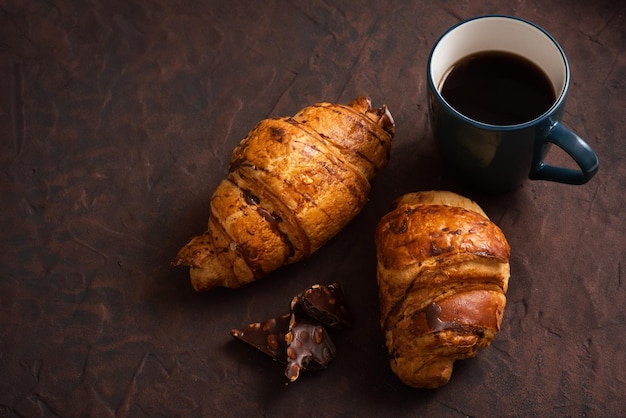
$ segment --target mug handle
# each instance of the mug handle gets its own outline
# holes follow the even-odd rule
[[[588,144],[581,138],[559,122],[555,122],[551,127],[541,146],[536,147],[534,162],[529,178],[533,180],[546,180],[569,184],[578,185],[585,184],[597,173],[599,166],[598,157]],[[543,148],[550,143],[555,144],[569,154],[578,165],[580,170],[554,166],[547,164],[543,161]]]

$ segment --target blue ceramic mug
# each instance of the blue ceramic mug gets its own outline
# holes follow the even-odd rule
[[[547,32],[533,23],[511,16],[490,15],[473,18],[462,22],[449,29],[436,43],[429,56],[427,73],[430,114],[434,137],[443,161],[449,171],[465,184],[475,189],[490,192],[501,192],[515,189],[526,179],[551,181],[569,184],[584,184],[594,176],[598,169],[598,157],[587,143],[561,123],[570,79],[569,65],[563,50]],[[477,119],[455,108],[442,96],[442,89],[451,70],[464,58],[495,50],[523,57],[543,70],[553,91],[555,100],[549,102],[545,111],[529,120],[522,120],[512,123],[496,123]],[[557,167],[543,162],[552,143],[561,148],[577,163],[578,168]],[[470,102],[476,99],[471,97],[465,100]],[[506,97],[515,102],[516,97]]]

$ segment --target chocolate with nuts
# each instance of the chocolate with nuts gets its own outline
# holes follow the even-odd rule
[[[314,285],[297,297],[296,303],[301,304],[307,314],[325,325],[335,329],[341,329],[348,328],[351,323],[351,319],[345,303],[344,295],[342,289],[336,282],[327,286]]]
[[[287,363],[287,346],[285,340],[285,336],[289,329],[290,314],[286,314],[279,317],[260,322],[252,323],[242,329],[232,329],[230,333],[234,337],[239,339],[251,345],[270,356],[274,359],[283,363]]]
[[[285,337],[287,345],[287,365],[285,374],[291,382],[295,381],[299,376],[300,371],[307,370],[316,370],[327,367],[330,362],[334,359],[336,352],[335,346],[326,331],[323,325],[319,323],[316,319],[310,316],[303,305],[298,303],[302,297],[297,296],[291,301],[292,312],[289,324],[289,330]]]
[[[264,321],[250,324],[244,328],[231,330],[231,335],[253,346],[276,360],[287,364],[285,374],[290,382],[297,380],[301,371],[316,370],[327,367],[336,355],[336,348],[324,326],[336,329],[347,328],[350,324],[350,316],[346,307],[343,293],[341,288],[337,283],[326,286],[320,285],[314,285],[292,299],[290,306],[291,312],[282,316]]]

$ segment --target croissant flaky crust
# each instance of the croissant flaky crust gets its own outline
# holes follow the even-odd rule
[[[392,117],[386,106],[374,110],[368,97],[359,97],[348,105],[320,103],[302,109],[295,116],[267,119],[260,122],[235,149],[231,158],[228,176],[218,186],[211,199],[208,231],[194,238],[180,250],[173,264],[190,266],[190,274],[193,287],[199,292],[220,286],[234,288],[253,281],[282,266],[301,260],[321,247],[359,213],[367,200],[372,177],[388,163],[395,126]]]
[[[499,330],[506,302],[505,295],[508,287],[510,247],[499,227],[493,223],[475,202],[454,193],[442,191],[429,191],[406,194],[396,201],[392,210],[381,219],[376,229],[377,267],[382,329],[385,335],[392,371],[407,385],[422,388],[438,388],[450,381],[454,360],[475,357],[479,348],[488,346]]]

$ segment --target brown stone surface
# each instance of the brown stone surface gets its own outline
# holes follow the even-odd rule
[[[0,1],[0,313],[0,416],[317,416],[626,416],[626,336],[626,148],[624,141],[626,58],[625,6],[621,1],[367,1],[266,1]],[[374,181],[370,200],[361,214],[325,247],[310,258],[241,289],[194,293],[185,269],[173,269],[169,263],[180,247],[205,227],[210,194],[226,172],[231,150],[262,117],[289,115],[310,103],[323,100],[346,103],[362,93],[370,96],[376,106],[386,102],[396,119],[397,132],[389,166]],[[601,163],[599,174],[584,187],[530,181],[517,191],[501,196],[477,196],[448,182],[436,154],[427,120],[425,69],[428,52],[440,34],[461,19],[484,13],[514,14],[542,25],[558,39],[569,57],[573,80],[564,121],[594,146]],[[416,390],[402,385],[389,369],[379,324],[373,236],[375,225],[394,199],[405,192],[442,187],[473,196],[506,233],[512,248],[512,274],[502,332],[477,358],[458,363],[449,385],[437,390]],[[338,356],[327,370],[307,374],[287,386],[281,365],[229,336],[230,328],[286,313],[290,299],[313,283],[341,283],[354,320],[353,328],[334,336]],[[553,153],[553,161],[566,161],[560,153]]]

